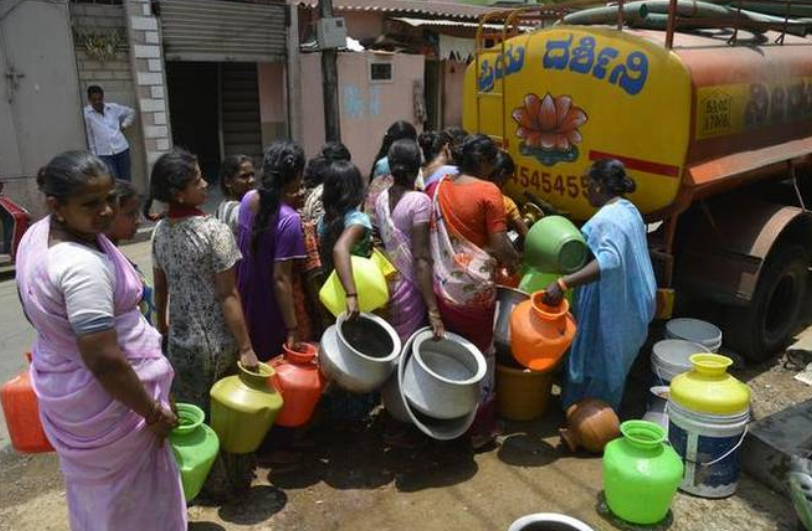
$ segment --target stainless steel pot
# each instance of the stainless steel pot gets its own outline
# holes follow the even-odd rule
[[[328,328],[322,336],[319,360],[323,374],[341,388],[350,392],[362,394],[379,389],[393,372],[401,352],[401,342],[394,328],[381,318],[372,314],[362,313],[356,321],[348,322],[345,314],[340,315],[336,324]]]
[[[400,393],[400,400],[399,404],[403,409],[412,423],[423,433],[436,440],[453,440],[463,435],[471,426],[477,414],[477,407],[464,417],[448,420],[436,419],[421,413],[413,408],[403,393],[403,385],[406,366],[412,356],[412,348],[404,350],[398,362],[397,377],[397,388]],[[432,332],[429,328],[424,328],[414,335],[426,331]]]
[[[401,390],[397,369],[386,382],[381,391],[381,400],[387,412],[396,420],[403,423],[412,424],[413,422],[407,410],[408,405],[406,403]],[[398,365],[405,359],[410,357],[413,340],[415,336],[414,333],[407,341],[402,350],[401,356],[398,361]],[[424,330],[430,330],[430,328],[423,328],[417,332]]]
[[[443,339],[435,341],[432,333],[429,329],[413,336],[412,355],[407,361],[402,385],[403,393],[412,407],[423,414],[442,421],[464,417],[477,408],[480,396],[480,387],[486,373],[486,364],[484,356],[471,342],[455,334],[447,333]]]
[[[517,305],[531,298],[527,293],[519,290],[503,286],[497,287],[497,295],[496,316],[494,328],[494,342],[498,350],[509,353],[511,348],[510,319],[512,312]]]
[[[564,515],[552,513],[538,513],[522,517],[515,521],[510,527],[508,531],[529,531],[537,529],[539,530],[560,531],[594,531],[593,528],[574,518]]]

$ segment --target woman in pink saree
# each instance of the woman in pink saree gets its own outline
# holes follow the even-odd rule
[[[86,152],[69,152],[55,157],[37,176],[38,185],[45,195],[52,214],[32,226],[22,240],[17,265],[18,292],[26,315],[37,331],[30,371],[45,433],[57,452],[66,487],[71,529],[75,531],[142,531],[146,530],[183,531],[187,525],[185,502],[175,461],[165,437],[178,422],[167,401],[174,372],[160,350],[161,337],[138,312],[142,291],[141,280],[131,264],[102,233],[109,229],[117,208],[112,179],[105,164]]]
[[[393,185],[378,196],[375,207],[377,224],[386,253],[398,272],[390,282],[390,300],[387,317],[404,343],[421,327],[428,323],[438,339],[445,333],[433,288],[431,252],[429,246],[429,222],[431,214],[431,199],[425,194],[414,190],[415,182],[421,167],[421,155],[419,146],[413,140],[403,139],[392,144],[387,156],[391,174],[394,180]]]

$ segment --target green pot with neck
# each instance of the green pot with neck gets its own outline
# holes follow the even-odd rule
[[[603,460],[603,480],[606,499],[609,508],[616,516],[630,523],[642,525],[652,525],[660,522],[666,518],[672,501],[683,476],[684,469],[682,461],[677,453],[667,444],[665,431],[659,425],[644,421],[635,420],[622,423],[620,427],[622,437],[611,442],[605,448]]]
[[[218,435],[223,450],[229,453],[238,454],[252,453],[256,451],[271,428],[277,415],[282,408],[283,400],[281,395],[271,382],[275,372],[268,364],[260,363],[256,372],[247,370],[238,363],[238,374],[226,377],[215,383],[211,390],[211,426]]]
[[[177,403],[177,412],[181,424],[170,433],[169,440],[180,473],[184,494],[186,501],[190,501],[198,495],[211,469],[219,451],[219,440],[213,429],[204,424],[205,415],[202,409],[192,404]]]

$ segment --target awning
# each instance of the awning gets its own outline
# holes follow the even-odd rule
[[[449,18],[458,18],[476,21],[484,14],[495,11],[505,11],[505,7],[478,6],[465,4],[460,4],[448,1],[406,0],[334,0],[333,7],[339,14],[343,11],[368,12],[401,13],[409,13],[425,15],[430,15]],[[316,8],[319,0],[286,0],[291,4]]]
[[[476,43],[475,39],[469,38],[455,37],[441,34],[439,37],[439,55],[442,60],[452,59],[461,62],[467,62],[474,54],[476,50]]]

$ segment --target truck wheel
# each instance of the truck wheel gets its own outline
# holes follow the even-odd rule
[[[810,260],[808,252],[802,245],[781,245],[770,254],[762,272],[752,302],[746,307],[729,309],[725,333],[728,345],[749,359],[755,361],[765,361],[788,343],[794,330],[802,308],[807,288]]]

